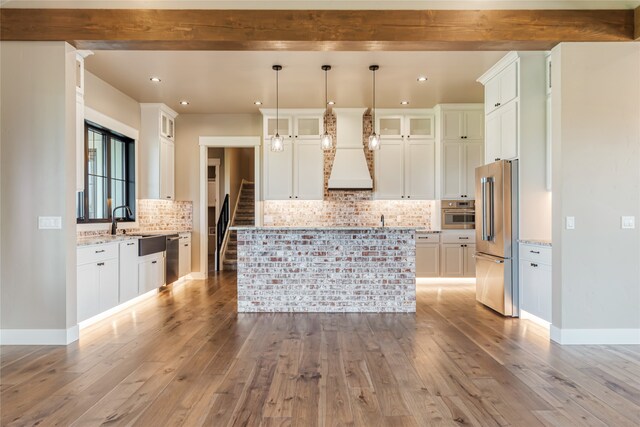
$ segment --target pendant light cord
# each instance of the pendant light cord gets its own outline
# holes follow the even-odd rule
[[[279,136],[279,71],[280,70],[276,69],[276,136]]]
[[[375,73],[376,71],[374,68],[373,73],[373,110],[372,119],[373,133],[375,133],[375,124],[376,104],[376,77]]]
[[[325,105],[324,124],[325,134],[327,134],[327,123],[328,103],[328,93],[327,89],[328,85],[328,69],[325,69]]]

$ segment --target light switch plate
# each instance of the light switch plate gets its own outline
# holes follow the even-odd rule
[[[61,229],[62,227],[61,216],[38,216],[38,229]]]
[[[575,217],[571,216],[567,216],[566,219],[566,228],[567,230],[571,230],[575,229]]]
[[[635,227],[635,216],[622,216],[621,219],[621,228],[624,229],[634,229]]]

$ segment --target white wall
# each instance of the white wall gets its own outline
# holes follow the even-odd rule
[[[632,215],[640,219],[640,43],[563,43],[553,50],[552,140],[553,144],[553,315],[552,339],[563,342],[640,342],[640,229],[621,230],[620,215]],[[576,216],[576,230],[565,230],[565,216]]]
[[[133,128],[139,131],[141,124],[141,119],[140,106],[138,102],[101,79],[89,72],[85,70],[85,91],[84,100],[86,106],[102,113],[109,117]],[[90,61],[91,57],[85,60]]]
[[[206,230],[200,230],[200,196],[199,167],[199,136],[260,136],[262,132],[262,116],[258,113],[253,114],[180,114],[176,120],[176,199],[193,201],[193,214],[194,228],[192,236],[192,270],[196,272],[201,271],[200,264],[200,241],[201,233],[206,233]]]
[[[75,52],[68,44],[61,42],[4,42],[0,43],[1,80],[0,101],[2,107],[0,119],[1,199],[1,259],[2,270],[0,274],[1,318],[4,341],[9,335],[8,330],[22,330],[21,337],[27,340],[31,336],[27,330],[52,330],[63,331],[76,325],[76,250],[75,187]],[[58,216],[62,218],[62,230],[38,230],[38,216]]]

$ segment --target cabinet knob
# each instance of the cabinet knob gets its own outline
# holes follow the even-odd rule
[[[171,199],[173,197],[169,196],[166,196],[167,199]]]
[[[99,262],[101,263],[97,263],[97,266],[104,266],[105,263],[103,262]]]
[[[158,262],[156,261],[152,261],[152,264],[156,264]]]
[[[412,196],[407,196],[407,198],[410,198]]]
[[[530,267],[538,267],[538,264],[533,263],[529,264],[532,266]]]
[[[184,247],[188,247],[189,245],[188,244],[184,244]]]
[[[289,196],[290,200],[292,197],[293,196]]]

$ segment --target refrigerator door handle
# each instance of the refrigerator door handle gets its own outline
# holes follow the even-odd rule
[[[488,177],[486,183],[488,190],[488,197],[487,204],[489,213],[488,216],[487,240],[493,240],[495,236],[495,229],[494,206],[494,181],[493,177]]]
[[[497,264],[504,264],[504,259],[488,255],[481,253],[477,252],[474,254],[474,258],[477,258],[486,260],[491,261]]]
[[[481,197],[482,213],[481,236],[483,241],[488,241],[487,228],[486,224],[487,218],[486,205],[487,207],[486,190],[487,178],[482,176],[481,181]]]

